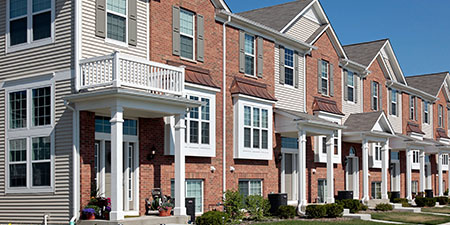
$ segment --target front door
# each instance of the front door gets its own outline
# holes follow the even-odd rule
[[[296,201],[298,198],[296,194],[297,192],[297,154],[289,153],[283,153],[283,166],[284,172],[282,176],[283,176],[284,180],[284,186],[283,184],[284,189],[283,192],[288,194],[288,201]]]
[[[359,162],[358,157],[355,157],[356,153],[354,148],[351,148],[350,151],[348,158],[347,156],[346,173],[346,190],[349,191],[353,191],[353,198],[358,200],[359,196],[359,177],[358,179],[359,172],[358,174],[359,168]]]
[[[400,192],[400,162],[398,161],[396,161],[391,163],[391,191],[394,192]]]

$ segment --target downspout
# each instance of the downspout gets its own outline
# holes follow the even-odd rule
[[[66,100],[64,100],[64,104],[67,108],[73,112],[72,117],[72,126],[73,128],[72,133],[73,145],[72,154],[72,158],[73,170],[72,168],[73,176],[73,181],[72,179],[73,185],[72,189],[73,195],[72,205],[73,207],[73,216],[70,221],[71,224],[75,222],[79,215],[79,195],[80,197],[79,188],[79,170],[80,172],[79,163],[78,140],[78,124],[79,126],[78,119],[79,114],[76,109],[69,105],[69,102]]]
[[[306,84],[306,68],[307,70],[306,63],[306,55],[310,54],[312,52],[313,48],[310,48],[308,51],[303,54],[303,79],[305,83],[303,85],[303,110],[306,114],[307,112],[307,101]]]
[[[231,23],[231,16],[228,16],[228,20],[223,23],[223,85],[222,89],[223,101],[222,103],[223,107],[223,116],[222,114],[223,125],[222,138],[223,144],[222,148],[223,156],[223,169],[222,167],[223,173],[223,195],[225,194],[226,190],[226,152],[227,154],[226,147],[226,98],[226,89],[227,91],[226,84],[226,26],[230,21]]]

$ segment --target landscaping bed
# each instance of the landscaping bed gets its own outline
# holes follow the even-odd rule
[[[370,221],[366,221],[350,219],[342,218],[337,218],[335,219],[302,219],[294,220],[276,221],[260,223],[254,223],[252,224],[265,225],[322,225],[326,224],[351,225],[379,225],[384,223],[379,223]]]
[[[388,212],[384,213],[371,213],[372,219],[391,221],[406,223],[423,224],[432,225],[436,224],[440,224],[450,222],[450,216],[441,216],[421,213],[403,212]]]

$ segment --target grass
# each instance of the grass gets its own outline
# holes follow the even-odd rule
[[[261,223],[257,225],[324,225],[329,224],[348,225],[379,225],[384,223],[378,223],[369,221],[355,220],[350,220],[330,221],[323,221],[305,220],[302,220],[298,221],[285,221],[279,222]]]
[[[384,213],[375,213],[371,214],[373,219],[392,221],[405,223],[424,224],[429,225],[440,224],[448,222],[450,222],[450,216],[439,216],[435,215],[418,213],[406,212],[388,212]]]
[[[424,212],[439,213],[446,214],[450,214],[450,207],[434,207],[432,208],[423,208],[421,209],[423,213]]]

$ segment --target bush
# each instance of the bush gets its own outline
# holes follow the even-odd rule
[[[393,201],[393,203],[401,203],[402,205],[402,207],[409,207],[411,206],[408,201],[407,199],[403,198],[395,198]]]
[[[325,205],[308,205],[306,208],[306,216],[310,218],[322,218],[326,216],[327,210],[327,206]]]
[[[326,205],[326,209],[327,217],[332,218],[342,217],[343,215],[343,211],[344,209],[342,205],[335,203],[333,204],[328,204]]]
[[[233,223],[235,223],[242,219],[244,214],[243,213],[242,208],[243,210],[243,196],[237,191],[235,191],[229,190],[225,192],[225,198],[223,203],[225,212],[227,214],[227,218]]]
[[[385,203],[380,203],[382,204],[377,204],[375,208],[375,210],[380,211],[389,211],[393,210],[393,206],[391,204]]]
[[[436,199],[434,198],[428,198],[420,197],[416,197],[415,200],[416,205],[419,207],[434,207],[436,202]]]
[[[278,216],[282,219],[287,219],[294,218],[296,215],[296,208],[293,206],[287,205],[283,205],[279,207],[277,212]]]
[[[446,189],[444,193],[445,196],[448,196],[449,190],[450,189]]]
[[[268,199],[264,199],[262,196],[256,195],[250,195],[245,199],[246,207],[251,219],[259,221],[263,219],[265,216],[269,215],[270,205]]]
[[[350,213],[356,213],[360,211],[364,211],[367,210],[367,206],[366,206],[359,201],[360,200],[349,199],[345,199],[343,200],[338,200],[337,203],[343,206],[343,208],[349,209],[350,211]]]
[[[196,219],[195,223],[198,225],[220,225],[224,224],[225,223],[223,222],[228,220],[228,216],[226,213],[217,211],[210,211],[205,213],[201,216],[196,218]]]
[[[437,196],[436,201],[439,202],[439,205],[446,205],[449,203],[449,199],[450,198],[446,197],[441,196],[443,197],[438,197]]]

